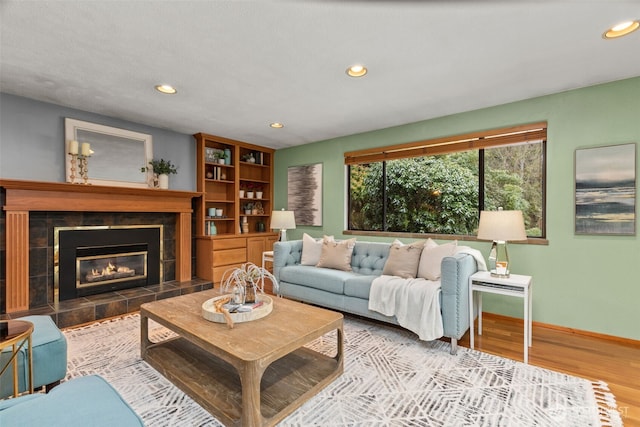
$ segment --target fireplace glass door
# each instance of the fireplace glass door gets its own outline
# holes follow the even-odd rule
[[[135,252],[126,252],[115,254],[88,256],[78,256],[76,259],[76,288],[85,288],[139,279],[146,279],[147,275],[147,250]],[[84,248],[79,248],[77,252],[81,253]]]

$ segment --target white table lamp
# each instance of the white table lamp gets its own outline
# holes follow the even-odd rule
[[[509,277],[509,260],[507,248],[507,241],[523,241],[527,240],[522,211],[514,210],[510,211],[506,211],[500,208],[496,211],[481,211],[478,232],[476,237],[480,240],[488,240],[493,241],[489,257],[489,267],[492,276],[499,277]],[[491,268],[493,267],[495,261],[495,268]]]
[[[296,228],[294,212],[292,211],[286,211],[283,209],[279,211],[272,211],[271,223],[270,227],[273,229],[280,229],[280,241],[286,241],[286,229],[294,229]]]

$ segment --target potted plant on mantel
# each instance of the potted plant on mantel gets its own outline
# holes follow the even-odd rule
[[[148,166],[140,168],[142,172],[152,171],[154,175],[154,185],[157,180],[158,188],[165,189],[169,189],[169,174],[177,174],[177,167],[171,163],[171,161],[162,159],[161,157],[160,161],[155,159],[149,162],[150,167]]]

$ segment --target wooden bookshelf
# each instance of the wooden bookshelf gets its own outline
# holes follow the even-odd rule
[[[196,140],[197,190],[201,195],[197,201],[195,209],[196,223],[196,274],[200,277],[218,283],[226,269],[248,262],[260,265],[262,251],[272,250],[273,244],[277,239],[277,234],[270,229],[271,215],[273,208],[273,168],[274,150],[256,145],[209,134],[199,133],[193,136]],[[217,157],[218,153],[227,153],[223,164]],[[215,235],[212,231],[211,224],[215,224]],[[260,197],[256,194],[259,189]]]

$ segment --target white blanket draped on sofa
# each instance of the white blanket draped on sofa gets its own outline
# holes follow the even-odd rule
[[[417,334],[421,340],[429,341],[442,337],[444,333],[440,304],[440,281],[430,281],[422,278],[406,279],[395,276],[383,275],[373,280],[370,290],[369,301],[369,309],[388,316],[395,316],[401,326]]]
[[[383,275],[373,280],[370,291],[368,308],[387,316],[395,315],[400,325],[418,335],[421,340],[429,341],[440,338],[444,335],[440,303],[441,281],[432,281],[421,278],[411,279],[406,279],[395,276]],[[467,246],[460,246],[456,249],[456,253],[464,253],[474,256],[479,271],[486,271],[487,267],[481,252]]]

